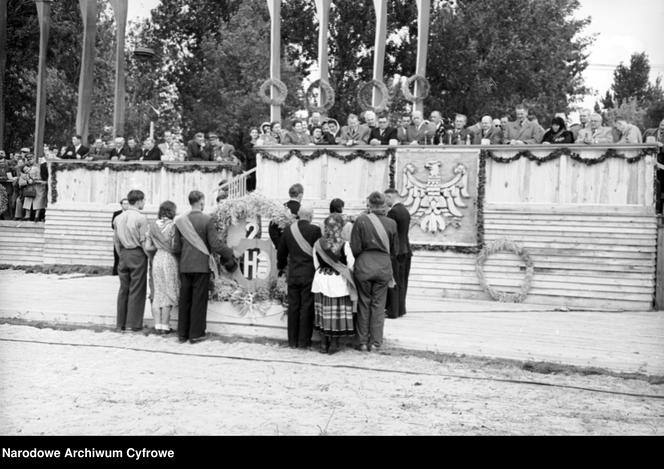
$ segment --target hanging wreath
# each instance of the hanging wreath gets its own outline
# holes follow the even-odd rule
[[[527,251],[515,243],[505,239],[495,241],[481,251],[477,258],[476,265],[476,272],[481,286],[495,301],[519,303],[524,301],[527,296],[531,286],[534,273],[534,267],[532,259]],[[526,266],[526,275],[518,293],[511,293],[499,291],[488,285],[483,268],[488,256],[496,253],[505,251],[514,253],[522,259]]]
[[[406,100],[412,103],[420,102],[427,98],[429,94],[430,90],[430,85],[428,81],[424,76],[415,74],[410,77],[402,83],[402,92]],[[410,86],[416,82],[420,84],[421,90],[421,95],[416,97],[410,91]]]
[[[329,111],[333,106],[335,102],[335,92],[328,82],[320,79],[318,79],[311,83],[306,92],[305,99],[305,105],[309,112],[318,112],[323,113]],[[310,103],[313,96],[313,90],[318,87],[320,88],[320,93],[321,101],[318,106],[315,106]]]
[[[7,210],[8,206],[8,195],[6,189],[2,186],[0,184],[0,214],[5,212]]]
[[[269,79],[264,81],[259,90],[259,94],[263,102],[272,106],[278,106],[284,103],[286,99],[288,90],[286,85],[280,80],[276,79]],[[274,87],[276,91],[276,95],[275,98],[271,98],[270,95],[271,87]]]
[[[376,112],[381,112],[387,108],[387,104],[389,92],[387,86],[382,81],[376,80],[371,80],[360,85],[357,95],[358,103],[363,110],[372,110]],[[377,89],[381,95],[381,100],[374,108],[364,97],[364,95],[368,89],[373,90],[373,87]]]

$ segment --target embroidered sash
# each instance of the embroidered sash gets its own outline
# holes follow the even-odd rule
[[[188,214],[192,212],[188,212],[176,218],[175,223],[181,234],[192,246],[203,254],[208,256],[210,270],[216,275],[218,272],[217,264],[214,258],[210,253],[206,245],[196,231],[188,216]]]
[[[321,257],[324,262],[330,266],[342,276],[346,282],[349,290],[349,295],[353,303],[357,302],[358,298],[357,289],[356,289],[352,273],[349,267],[336,260],[333,260],[323,248],[319,239],[315,242],[314,247],[315,252]]]
[[[290,225],[291,231],[296,242],[301,250],[309,257],[313,257],[313,247],[306,241],[298,227],[298,222],[296,221]]]
[[[383,245],[389,256],[390,252],[390,248],[389,239],[386,231],[384,227],[376,215],[372,213],[368,213],[368,218],[371,222],[374,228],[377,233],[379,239]],[[392,288],[397,285],[392,274],[392,277],[388,284],[388,288]]]

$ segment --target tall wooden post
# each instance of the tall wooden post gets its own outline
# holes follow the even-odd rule
[[[428,44],[430,13],[430,8],[431,0],[416,0],[418,11],[418,39],[417,46],[416,69],[416,74],[426,77],[426,68]],[[423,112],[423,101],[419,101],[414,104],[414,110]],[[415,83],[414,92],[414,96],[419,96],[421,92],[417,83]]]
[[[8,0],[0,0],[0,150],[4,149],[5,110],[4,91],[4,85],[6,65],[7,37],[7,6]]]
[[[116,35],[117,48],[116,49],[116,72],[115,95],[114,108],[113,137],[120,136],[124,136],[125,112],[125,58],[124,54],[125,38],[128,4],[128,0],[109,0],[114,10],[117,28]]]
[[[331,0],[317,0],[315,2],[319,24],[319,38],[318,57],[320,76],[321,81],[329,82],[329,71],[328,48],[329,11],[330,10]]]
[[[40,43],[38,69],[37,92],[34,145],[34,153],[37,160],[43,155],[43,148],[45,125],[46,103],[46,58],[50,25],[50,16],[51,0],[35,0],[37,9],[40,32]]]
[[[387,0],[374,0],[375,13],[376,17],[376,24],[375,47],[374,56],[373,79],[382,82],[384,78],[384,69],[385,53],[387,29]],[[372,95],[372,106],[376,108],[381,99],[380,99],[378,90],[374,87]],[[388,97],[382,97],[386,99]]]
[[[270,78],[274,80],[280,80],[280,45],[281,39],[280,22],[281,0],[267,0],[268,7],[271,19],[271,47]],[[270,111],[271,121],[281,121],[281,105],[272,105]],[[271,86],[271,98],[275,99],[275,89]]]
[[[83,144],[87,146],[87,141],[89,130],[89,121],[92,104],[92,93],[94,73],[95,49],[96,23],[97,10],[96,9],[96,0],[79,0],[79,4],[82,16],[84,29],[83,34],[81,65],[76,125],[76,132],[82,136]]]

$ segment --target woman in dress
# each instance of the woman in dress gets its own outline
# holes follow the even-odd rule
[[[34,221],[41,217],[41,213],[46,207],[46,186],[47,182],[41,179],[41,174],[40,167],[34,164],[32,159],[28,159],[28,163],[23,168],[23,173],[19,178],[18,184],[24,195],[23,201],[24,221],[30,220]]]
[[[150,278],[152,311],[155,323],[155,328],[158,334],[167,334],[173,331],[170,327],[170,320],[171,314],[177,315],[176,309],[178,304],[180,287],[179,280],[178,260],[173,253],[173,243],[175,228],[174,218],[176,211],[176,205],[170,201],[165,201],[160,205],[157,220],[149,224],[146,240],[146,251],[150,254],[154,253],[151,260]]]
[[[574,143],[574,137],[573,133],[567,130],[565,122],[561,117],[554,117],[551,122],[551,128],[544,134],[542,142],[544,144],[569,144]]]
[[[339,214],[333,213],[324,220],[324,234],[314,245],[314,265],[316,269],[311,290],[314,294],[315,308],[314,328],[321,334],[320,352],[332,354],[339,350],[339,336],[354,336],[353,311],[354,305],[357,301],[357,295],[352,274],[354,259],[349,243],[343,240],[341,235],[344,224],[344,218]]]

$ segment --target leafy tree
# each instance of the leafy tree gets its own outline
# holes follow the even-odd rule
[[[646,97],[648,91],[650,67],[649,60],[645,52],[631,54],[630,66],[626,66],[621,62],[614,71],[614,81],[612,85],[615,100],[618,106],[634,97],[641,104]]]
[[[618,107],[607,109],[604,114],[604,118],[607,123],[614,123],[618,118],[622,118],[642,129],[645,128],[647,110],[640,106],[636,98],[632,98],[627,101],[622,102]]]

